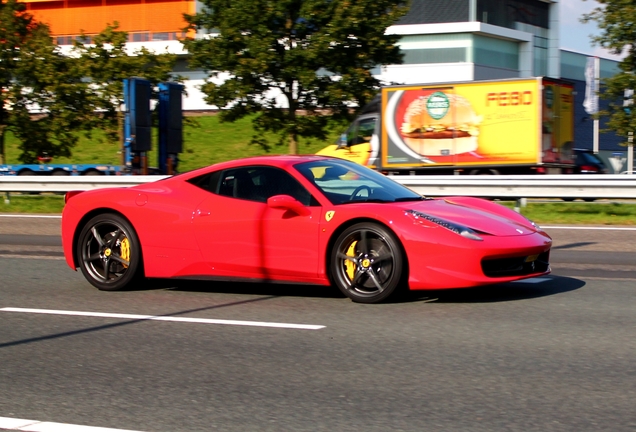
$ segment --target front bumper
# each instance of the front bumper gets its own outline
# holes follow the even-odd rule
[[[541,231],[526,235],[505,237],[485,236],[481,242],[473,241],[459,237],[448,242],[439,242],[413,241],[404,243],[409,263],[409,288],[413,290],[461,288],[507,282],[544,275],[550,273],[549,256],[552,241],[546,233]]]

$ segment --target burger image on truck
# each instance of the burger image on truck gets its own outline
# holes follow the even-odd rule
[[[319,154],[330,155],[354,161],[382,171],[397,174],[427,173],[436,174],[502,174],[569,173],[574,168],[573,146],[574,124],[573,101],[573,85],[560,80],[544,78],[525,78],[491,81],[480,81],[383,87],[379,96],[362,109],[359,115],[338,142],[321,150]]]
[[[428,156],[446,155],[445,151],[457,153],[476,151],[478,146],[479,125],[482,118],[476,114],[469,101],[460,95],[452,94],[445,94],[439,90],[426,96],[422,96],[410,102],[406,109],[400,131],[403,141],[412,149],[421,155]],[[452,115],[448,114],[452,108]]]

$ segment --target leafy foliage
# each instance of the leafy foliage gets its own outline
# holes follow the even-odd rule
[[[210,77],[202,87],[207,103],[226,109],[221,112],[222,120],[233,121],[255,113],[253,142],[269,149],[269,142],[264,137],[267,132],[277,133],[278,144],[289,143],[289,153],[298,153],[298,137],[324,138],[328,124],[327,113],[336,119],[350,119],[352,106],[364,106],[377,92],[380,84],[370,71],[380,65],[401,63],[401,54],[396,44],[398,36],[385,35],[385,30],[409,9],[403,0],[202,0],[204,8],[200,13],[186,17],[191,33],[212,33],[210,37],[190,38],[183,43],[191,55],[190,67],[204,69]]]
[[[70,56],[63,53],[51,38],[48,26],[38,22],[25,10],[25,5],[14,0],[0,0],[0,163],[4,162],[4,132],[11,131],[20,141],[20,161],[24,163],[36,163],[39,156],[69,157],[79,138],[78,132],[83,131],[88,134],[94,129],[103,130],[107,142],[119,142],[122,125],[123,78],[143,77],[155,84],[165,81],[182,79],[171,75],[177,55],[152,53],[145,47],[130,53],[126,48],[127,34],[117,30],[117,24],[110,25],[88,44],[76,41]]]
[[[35,163],[40,155],[47,154],[51,156],[68,156],[78,138],[70,132],[81,127],[87,117],[86,102],[88,95],[88,88],[74,62],[60,52],[50,36],[48,26],[35,21],[32,16],[25,11],[24,5],[12,0],[0,3],[0,154],[4,160],[4,132],[9,129],[20,141],[21,156],[20,161],[27,163]]]
[[[617,55],[625,55],[619,66],[620,72],[614,76],[603,80],[599,96],[610,101],[607,109],[599,112],[599,116],[608,116],[607,129],[615,131],[619,136],[629,137],[632,132],[636,131],[636,105],[627,110],[623,103],[626,89],[636,90],[636,4],[631,0],[596,0],[601,5],[582,17],[582,22],[596,21],[602,34],[592,37],[592,42]]]
[[[126,48],[128,37],[126,32],[118,31],[118,23],[115,22],[93,38],[90,44],[86,44],[77,39],[74,43],[73,56],[77,58],[78,67],[85,79],[89,81],[91,91],[88,103],[93,114],[88,128],[101,130],[105,132],[104,136],[108,142],[119,142],[123,116],[121,109],[123,102],[123,79],[135,77],[146,78],[154,88],[159,82],[174,81],[182,81],[181,77],[172,75],[173,68],[176,62],[176,55],[167,53],[158,54],[149,50],[145,47],[132,51]]]

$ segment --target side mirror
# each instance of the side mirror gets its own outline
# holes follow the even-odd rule
[[[289,210],[301,216],[306,216],[312,213],[301,202],[289,195],[276,195],[268,198],[267,203],[268,207],[278,209]]]

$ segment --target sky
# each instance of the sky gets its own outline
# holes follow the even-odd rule
[[[600,33],[595,22],[591,22],[584,24],[580,22],[581,15],[591,12],[594,8],[600,6],[595,0],[559,0],[560,40],[560,48],[567,50],[590,55],[594,55],[603,58],[620,59],[597,46],[592,46],[590,35]]]

